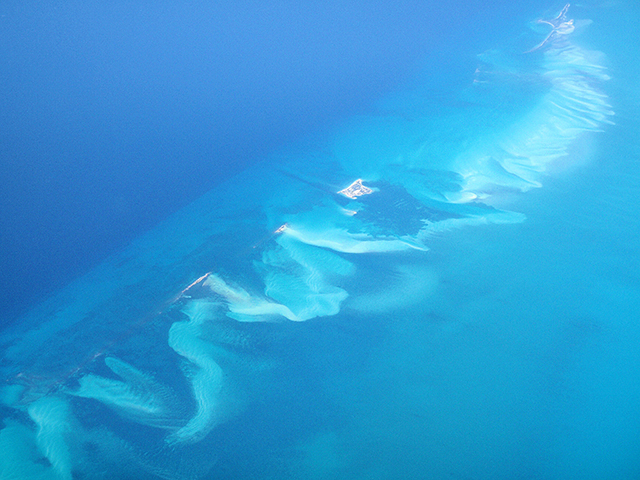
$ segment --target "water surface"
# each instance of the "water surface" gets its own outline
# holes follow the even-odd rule
[[[9,453],[0,463],[1,478],[460,478],[637,478],[639,471],[638,293],[637,194],[639,189],[636,73],[634,43],[637,8],[625,4],[553,6],[546,10],[512,2],[501,10],[462,9],[460,26],[479,25],[477,36],[449,35],[440,6],[429,7],[429,40],[447,46],[424,56],[423,68],[405,66],[403,81],[390,92],[375,86],[366,95],[369,105],[350,112],[319,108],[321,118],[297,127],[294,120],[272,127],[287,133],[270,143],[256,133],[251,162],[238,168],[215,160],[221,171],[214,188],[180,209],[160,208],[147,219],[164,219],[99,263],[109,248],[97,249],[84,263],[97,265],[43,301],[37,284],[23,292],[20,317],[8,315],[2,335],[3,419],[0,442]],[[360,178],[362,185],[353,199],[338,192]],[[138,145],[147,153],[164,149],[149,137]],[[157,90],[153,100],[163,105],[175,96]],[[298,104],[302,110],[322,104],[315,98]],[[287,75],[276,69],[274,85]],[[272,152],[256,161],[258,149]],[[175,79],[162,85],[185,85]],[[186,144],[174,139],[173,150]],[[101,199],[87,205],[100,209]]]

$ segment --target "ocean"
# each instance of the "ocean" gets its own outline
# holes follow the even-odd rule
[[[6,2],[0,9],[3,65],[0,116],[0,160],[4,168],[0,218],[2,300],[0,342],[0,479],[284,479],[635,479],[640,477],[640,277],[638,194],[640,190],[638,7],[631,1],[543,4],[534,1],[442,3],[404,0],[397,2],[278,2],[112,4]]]

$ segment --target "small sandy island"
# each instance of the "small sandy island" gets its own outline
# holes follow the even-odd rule
[[[354,199],[359,196],[373,193],[373,190],[363,185],[361,179],[358,179],[346,188],[338,192],[338,193],[343,195],[349,198]]]

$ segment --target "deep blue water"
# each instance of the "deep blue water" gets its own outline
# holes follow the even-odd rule
[[[435,85],[446,85],[450,78],[463,83],[470,73],[465,63],[491,44],[492,24],[518,15],[524,19],[530,8],[525,2],[519,9],[504,0],[488,11],[479,1],[456,7],[455,25],[451,25],[451,6],[437,2],[286,2],[149,2],[90,5],[85,2],[5,2],[0,6],[2,50],[1,158],[4,173],[0,214],[3,310],[12,316],[28,307],[33,295],[50,294],[170,214],[279,147],[370,108],[374,102],[409,79],[423,61],[438,73],[432,77]],[[460,57],[457,45],[478,44]],[[27,271],[38,276],[36,283]]]
[[[640,477],[640,327],[640,255],[638,209],[640,174],[637,7],[630,2],[543,5],[535,2],[401,2],[261,3],[256,2],[89,6],[77,2],[43,5],[6,2],[0,7],[2,71],[0,157],[5,172],[0,216],[3,304],[0,448],[0,478],[227,478],[634,479]],[[370,190],[353,200],[337,192],[358,178]]]

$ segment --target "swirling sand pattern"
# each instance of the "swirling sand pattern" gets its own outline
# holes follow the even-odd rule
[[[479,136],[465,149],[438,166],[432,160],[440,155],[433,131],[424,142],[425,126],[446,128],[466,118],[457,111],[452,120],[424,117],[411,120],[391,118],[362,119],[367,128],[333,140],[331,155],[307,167],[311,174],[296,171],[297,157],[254,170],[212,193],[132,245],[128,250],[37,309],[21,324],[34,325],[30,331],[7,331],[1,341],[6,354],[3,371],[10,380],[1,395],[6,408],[23,413],[23,421],[7,420],[0,434],[0,445],[23,445],[18,454],[0,459],[3,478],[73,478],[76,472],[95,477],[100,467],[88,465],[88,443],[95,442],[97,426],[79,426],[84,421],[77,408],[89,409],[99,403],[126,421],[165,432],[153,458],[132,440],[106,443],[103,449],[139,464],[139,468],[166,478],[192,477],[205,472],[185,472],[173,459],[195,454],[192,464],[211,456],[193,449],[238,408],[238,381],[225,367],[232,349],[241,357],[247,348],[210,341],[209,326],[226,322],[299,322],[338,314],[345,306],[363,314],[388,310],[396,303],[388,292],[366,292],[350,298],[358,281],[358,266],[372,255],[424,255],[431,235],[475,224],[521,222],[524,215],[503,209],[504,198],[542,185],[550,167],[569,155],[573,141],[611,125],[613,112],[601,88],[608,77],[598,52],[587,51],[572,43],[572,35],[580,23],[568,18],[568,4],[556,17],[535,24],[548,29],[544,39],[527,52],[514,52],[517,64],[524,56],[532,67],[518,75],[506,70],[505,53],[483,53],[472,90],[477,99],[491,83],[523,81],[538,86],[536,98],[516,120]],[[159,343],[149,354],[157,356],[161,370],[173,364],[189,386],[190,398],[116,356],[116,345],[132,340],[157,318],[171,319],[171,326],[154,334]],[[228,247],[229,259],[217,248],[222,238],[245,223],[260,222],[272,231],[244,255],[238,255],[239,246]],[[418,301],[432,289],[438,277],[404,259],[394,267],[398,280],[389,287],[398,292],[416,274],[424,279],[424,288],[412,288],[397,304]],[[114,312],[124,312],[140,298],[119,298],[133,288],[171,299],[140,315],[141,321],[126,327]],[[395,130],[409,137],[398,144],[406,150],[360,158],[363,148],[355,155],[348,149],[379,140],[374,132]],[[186,285],[211,264],[241,262],[254,273],[229,274],[230,269],[209,273],[179,292],[168,295],[176,284]],[[98,339],[103,328],[118,332],[116,339],[94,350],[84,340],[87,331]],[[292,184],[279,192],[261,192],[264,174]],[[344,196],[338,193],[360,176],[363,195]],[[393,191],[390,201],[376,202],[376,196]],[[57,348],[52,354],[42,350],[44,344]],[[228,221],[246,212],[246,220]],[[158,268],[167,273],[162,279],[155,273]],[[106,371],[99,361],[106,353]],[[176,230],[189,233],[176,238]]]

